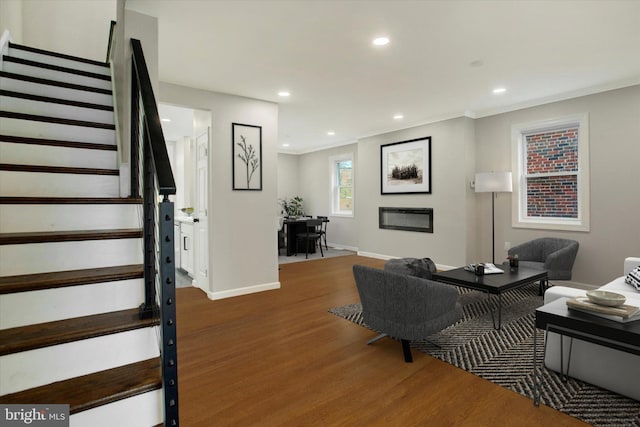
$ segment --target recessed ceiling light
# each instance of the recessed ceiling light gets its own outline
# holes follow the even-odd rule
[[[162,118],[161,121],[164,122],[171,122],[171,119],[166,118]]]
[[[403,118],[405,117],[401,114],[397,114],[392,117],[396,120],[404,119]]]
[[[332,136],[336,135],[335,134],[335,132],[333,131],[329,131],[328,130],[327,135]]]
[[[283,143],[282,146],[283,147],[288,147],[291,145],[287,143]]]
[[[290,96],[290,92],[286,91],[282,91],[278,92],[278,94],[280,97],[288,97]]]
[[[388,37],[378,37],[373,40],[373,44],[377,46],[382,46],[387,45],[390,41]]]
[[[497,88],[493,89],[493,93],[496,94],[501,94],[506,92],[506,88],[502,87]]]

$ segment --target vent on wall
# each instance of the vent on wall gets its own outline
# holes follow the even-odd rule
[[[409,208],[387,207],[379,207],[379,228],[420,232],[433,233],[433,208]]]

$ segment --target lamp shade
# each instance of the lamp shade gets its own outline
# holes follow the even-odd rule
[[[475,192],[512,192],[512,172],[483,172],[481,173],[476,173],[475,178]]]

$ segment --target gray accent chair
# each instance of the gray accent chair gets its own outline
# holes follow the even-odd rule
[[[548,280],[570,280],[572,276],[572,269],[580,244],[576,241],[568,239],[546,237],[532,240],[513,247],[508,250],[508,255],[513,256],[518,255],[518,262],[519,266],[537,269],[543,269],[548,271]]]
[[[435,263],[429,258],[398,258],[394,259],[391,259],[386,262],[383,270],[391,272],[419,277],[426,279],[431,279],[432,273],[437,271]]]
[[[458,293],[455,287],[441,283],[408,275],[395,273],[360,265],[353,265],[353,273],[361,301],[363,319],[366,325],[383,334],[368,342],[370,344],[387,335],[401,340],[405,361],[409,363],[413,361],[409,344],[411,340],[423,339],[453,324],[461,318],[462,310],[458,300]]]

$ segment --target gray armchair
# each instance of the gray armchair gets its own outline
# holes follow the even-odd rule
[[[353,272],[358,291],[361,299],[363,319],[367,326],[381,333],[401,340],[405,361],[412,362],[412,358],[409,341],[425,338],[443,329],[459,320],[463,312],[458,301],[458,293],[455,287],[421,278],[377,269],[359,265],[353,265]],[[381,337],[369,341],[370,344]]]
[[[572,269],[579,247],[579,243],[573,240],[557,238],[538,238],[513,247],[508,250],[508,255],[513,256],[518,255],[519,262],[519,266],[547,270],[549,280],[570,280],[572,276]]]

